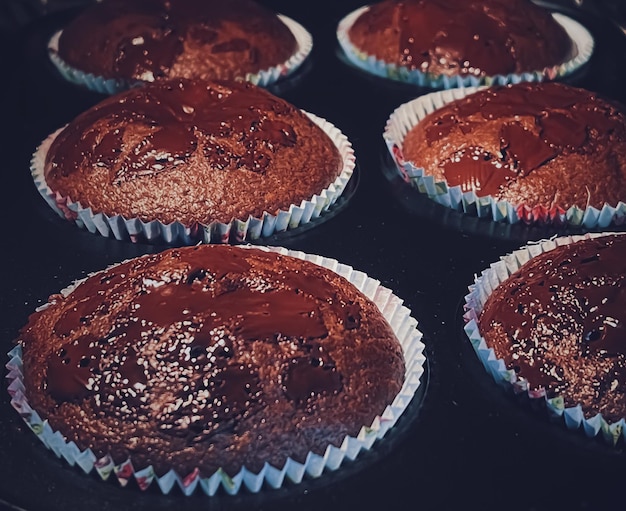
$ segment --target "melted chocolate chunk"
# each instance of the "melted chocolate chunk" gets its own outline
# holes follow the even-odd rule
[[[88,396],[91,390],[91,382],[98,367],[100,355],[100,345],[97,339],[87,334],[66,345],[51,356],[48,361],[47,378],[48,388],[52,397],[58,401],[78,401]]]
[[[287,370],[284,386],[286,395],[291,399],[298,403],[315,397],[321,394],[326,394],[340,391],[342,387],[341,375],[337,371],[333,362],[325,352],[317,345],[308,356],[299,357],[292,360]]]
[[[493,193],[508,182],[516,177],[518,173],[514,162],[504,162],[495,157],[490,153],[486,152],[480,148],[470,147],[453,154],[451,158],[441,164],[446,180],[452,185],[460,185],[463,192],[480,191],[484,194]]]
[[[347,330],[358,329],[361,323],[361,312],[360,308],[357,304],[353,303],[348,305],[345,309],[345,314],[344,325]]]
[[[184,46],[182,37],[172,36],[172,29],[157,28],[152,30],[148,29],[135,33],[131,39],[123,39],[118,43],[114,58],[113,71],[117,76],[135,77],[147,81],[152,81],[156,78],[161,78],[165,77],[177,57],[183,52]]]
[[[258,375],[255,368],[236,365],[227,365],[228,357],[222,358],[214,354],[210,369],[205,367],[202,377],[193,378],[186,384],[187,391],[173,393],[173,404],[168,404],[157,416],[157,429],[164,434],[186,438],[191,442],[203,441],[216,434],[233,429],[235,422],[260,405],[259,401],[261,392]]]
[[[555,157],[557,153],[556,149],[545,142],[539,137],[528,129],[524,128],[520,123],[505,123],[501,130],[501,149],[506,148],[506,154],[510,156],[515,162],[515,167],[522,169],[523,176]]]

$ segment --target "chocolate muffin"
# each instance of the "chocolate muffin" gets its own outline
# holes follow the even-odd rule
[[[530,392],[544,394],[548,399],[561,398],[566,408],[581,405],[585,418],[589,419],[600,413],[608,423],[615,423],[626,417],[626,350],[622,342],[626,313],[626,235],[607,235],[582,240],[558,246],[533,257],[497,286],[486,299],[478,320],[478,328],[486,344],[517,378],[526,381]]]
[[[227,2],[211,0],[103,0],[90,6],[64,27],[59,37],[56,55],[71,68],[106,79],[119,79],[128,82],[147,82],[170,78],[245,79],[249,75],[284,64],[298,51],[297,41],[292,32],[274,12],[251,0],[231,0]]]
[[[402,158],[422,170],[423,174],[450,187],[459,187],[461,193],[473,192],[479,197],[491,197],[495,201],[506,201],[524,215],[523,211],[539,208],[564,212],[574,207],[584,210],[590,206],[600,209],[606,204],[613,206],[626,199],[626,119],[623,106],[602,97],[596,93],[554,82],[527,83],[483,89],[454,100],[426,115],[408,131],[401,144]]]
[[[180,224],[189,234],[190,241],[202,238],[211,225],[274,215],[311,199],[341,179],[335,191],[341,194],[344,170],[350,174],[354,165],[349,144],[337,130],[320,127],[321,122],[261,88],[245,82],[174,79],[155,82],[109,97],[80,115],[62,129],[39,151],[33,167],[34,178],[43,185],[41,192],[73,220],[79,207],[92,213],[144,222],[159,222],[163,225]]]
[[[562,26],[555,20],[550,12],[529,0],[492,0],[477,2],[462,0],[387,0],[369,5],[354,21],[347,33],[350,43],[357,51],[398,67],[434,76],[468,76],[479,77],[529,72],[560,64],[577,54],[576,45]]]
[[[88,277],[70,291],[50,297],[48,305],[34,313],[20,333],[25,391],[30,406],[80,449],[90,448],[97,457],[110,454],[117,464],[130,458],[135,470],[151,465],[159,476],[173,468],[182,478],[198,470],[204,478],[221,469],[232,475],[244,467],[257,473],[267,463],[280,468],[290,458],[303,464],[309,451],[322,456],[329,445],[339,446],[347,435],[356,435],[391,404],[403,385],[405,366],[401,345],[379,308],[345,278],[317,264],[267,250],[222,245],[176,248],[130,260]]]

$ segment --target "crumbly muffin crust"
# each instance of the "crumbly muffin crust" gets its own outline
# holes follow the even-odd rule
[[[46,154],[44,171],[46,183],[52,191],[92,209],[96,213],[167,223],[178,221],[187,226],[217,222],[229,223],[233,218],[245,220],[250,216],[259,218],[266,212],[273,214],[309,199],[333,183],[344,167],[341,155],[331,139],[304,113],[285,101],[254,85],[242,82],[175,79],[147,84],[106,99],[77,117],[57,135]]]
[[[207,0],[104,0],[87,8],[64,28],[59,39],[58,56],[71,66],[84,72],[107,78],[147,81],[176,77],[214,79],[245,78],[247,73],[255,73],[286,62],[297,50],[296,38],[274,12],[251,0],[231,0],[227,1]]]
[[[626,119],[623,107],[586,90],[555,82],[518,84],[481,90],[433,111],[408,132],[402,144],[403,157],[440,181],[446,181],[449,186],[460,186],[463,192],[475,191],[478,196],[491,196],[497,200],[505,200],[514,205],[569,208],[575,205],[583,210],[588,206],[600,208],[606,203],[614,206],[626,199]]]

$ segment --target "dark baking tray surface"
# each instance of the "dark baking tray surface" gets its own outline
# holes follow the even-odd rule
[[[312,228],[266,239],[262,242],[330,257],[367,273],[403,299],[424,335],[428,360],[423,386],[397,425],[373,450],[321,478],[255,494],[204,496],[160,495],[155,487],[144,493],[132,486],[122,488],[65,465],[39,443],[10,406],[7,392],[0,392],[0,506],[30,511],[72,509],[108,510],[179,509],[240,510],[396,509],[539,510],[557,509],[584,510],[622,503],[626,456],[622,444],[615,449],[553,423],[504,394],[483,371],[462,331],[462,301],[475,275],[501,256],[532,240],[559,234],[549,229],[499,224],[468,217],[437,205],[403,184],[392,169],[381,134],[388,116],[399,105],[426,91],[368,76],[346,64],[340,55],[335,35],[337,21],[363,3],[353,0],[321,0],[315,3],[264,0],[267,5],[303,24],[315,38],[311,57],[294,77],[272,88],[275,93],[336,125],[353,143],[357,160],[357,180],[332,215]],[[130,257],[162,250],[163,246],[123,242],[88,233],[56,217],[36,192],[28,168],[31,153],[45,136],[103,97],[62,81],[46,57],[45,46],[49,35],[79,11],[75,8],[53,10],[55,0],[49,0],[24,24],[2,34],[3,79],[0,83],[3,118],[2,263],[0,271],[0,341],[6,353],[30,313],[50,295],[88,273]],[[596,37],[596,52],[585,72],[573,78],[574,83],[618,100],[626,101],[626,40],[605,0],[577,2],[564,0],[558,5],[549,4],[584,23]],[[34,5],[39,0],[7,0]],[[7,15],[0,5],[0,17]]]

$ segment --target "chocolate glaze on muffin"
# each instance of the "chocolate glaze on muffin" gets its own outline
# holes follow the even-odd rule
[[[255,73],[284,63],[297,51],[297,44],[294,35],[275,13],[251,0],[104,0],[91,6],[64,27],[59,39],[58,55],[67,64],[79,70],[102,77],[144,81],[175,77],[217,79],[245,78],[247,73]]]
[[[614,206],[626,199],[626,118],[622,106],[602,98],[596,93],[554,82],[527,83],[484,89],[452,102],[426,116],[408,132],[402,144],[403,157],[439,181],[444,181],[451,187],[460,185],[462,192],[475,191],[478,196],[491,196],[495,199],[508,201],[514,205],[570,208],[575,205],[584,210],[588,206],[600,208],[606,203]]]
[[[561,396],[568,408],[580,404],[586,417],[590,418],[599,413],[609,422],[616,422],[626,417],[626,346],[624,342],[626,319],[626,235],[608,235],[556,247],[533,258],[497,287],[487,299],[479,319],[479,330],[487,345],[493,349],[497,357],[503,359],[507,368],[515,371],[518,377],[525,379],[533,390],[543,388],[549,398]]]
[[[56,136],[45,157],[45,181],[53,192],[100,213],[167,223],[178,221],[187,226],[215,222],[229,223],[233,218],[245,220],[251,215],[258,218],[265,212],[272,214],[309,199],[333,183],[343,168],[342,158],[332,140],[304,113],[285,101],[250,83],[217,81],[212,82],[178,79],[151,83],[108,98],[77,117]]]
[[[110,453],[119,464],[130,456],[136,470],[152,464],[159,475],[172,468],[184,477],[197,467],[206,478],[221,467],[232,475],[244,466],[256,472],[267,462],[281,468],[288,456],[302,463],[309,450],[322,455],[329,444],[339,446],[346,435],[356,435],[392,402],[404,382],[404,362],[401,346],[378,308],[342,276],[312,263],[267,251],[222,245],[202,245],[167,251],[134,259],[88,277],[67,296],[51,296],[48,307],[33,314],[21,333],[26,393],[30,406],[82,449],[91,448],[98,457]]]
[[[562,27],[555,21],[550,12],[528,0],[492,0],[477,2],[462,0],[386,0],[372,5],[356,19],[348,34],[354,47],[385,62],[432,75],[467,75],[478,76],[529,72],[560,64],[577,53],[575,45]]]

